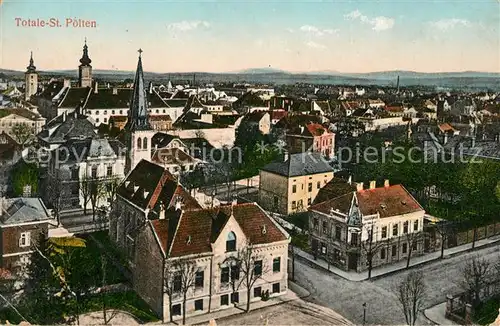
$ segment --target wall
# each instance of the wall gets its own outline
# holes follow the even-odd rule
[[[328,172],[312,175],[292,177],[288,179],[288,209],[286,214],[303,211],[309,207],[314,200],[318,193],[320,189],[326,185],[329,181],[333,179],[333,172]],[[293,186],[296,185],[296,191],[297,192],[293,193]],[[312,188],[309,192],[309,184],[312,184]],[[300,205],[300,201],[302,201],[302,206]],[[295,200],[295,208],[293,203]]]
[[[286,177],[261,170],[259,176],[259,203],[263,208],[271,211],[275,211],[277,209],[279,213],[286,214],[288,213],[288,180]],[[278,203],[276,206],[275,201],[276,199]]]

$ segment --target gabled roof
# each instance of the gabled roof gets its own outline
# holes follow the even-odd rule
[[[393,185],[393,186],[374,188],[355,192],[351,192],[312,206],[308,209],[321,212],[328,215],[333,210],[338,210],[339,212],[347,215],[351,209],[352,197],[356,196],[360,212],[364,215],[374,215],[378,212],[381,218],[396,216],[420,211],[424,211],[421,206],[402,185]]]
[[[92,138],[97,136],[93,123],[84,115],[80,115],[76,112],[70,114],[58,116],[47,124],[42,132],[37,135],[38,138],[48,143],[60,143],[75,138],[83,139],[88,138]]]
[[[1,108],[0,111],[0,119],[8,116],[14,114],[12,115],[17,115],[21,117],[35,121],[39,120],[44,118],[40,115],[34,112],[24,108]]]
[[[289,160],[278,162],[273,162],[268,164],[261,169],[264,171],[288,177],[291,177],[324,173],[333,172],[333,169],[323,157],[320,153],[303,152],[305,153],[301,153],[291,154],[288,159]]]
[[[184,203],[189,207],[199,207],[195,199],[190,196],[170,173],[162,167],[154,163],[145,160],[141,160],[120,185],[117,192],[124,199],[143,209],[147,208],[152,209],[157,213],[160,207],[160,200],[166,207],[173,205],[173,199],[179,197],[183,197]]]
[[[40,97],[48,100],[52,100],[64,87],[64,81],[62,80],[56,80],[51,82],[50,82],[40,95]]]
[[[7,226],[11,224],[25,223],[43,221],[47,221],[51,219],[45,206],[40,198],[28,198],[20,197],[18,198],[3,199],[0,203],[0,209],[2,210],[2,214],[0,218],[1,224]]]
[[[197,209],[182,211],[179,216],[172,212],[166,214],[164,219],[151,221],[152,228],[156,235],[164,252],[170,257],[178,257],[188,255],[208,253],[212,252],[212,245],[219,237],[229,219],[233,216],[243,232],[246,238],[253,244],[263,244],[283,241],[288,238],[263,210],[256,203],[241,204],[222,206],[211,209]]]
[[[120,157],[124,158],[123,154],[125,154],[126,146],[117,140],[94,138],[88,138],[82,140],[76,139],[72,139],[66,142],[63,147],[58,148],[53,154],[58,156],[61,160],[66,160],[69,162],[75,162],[86,159],[90,157]],[[68,153],[69,157],[64,156]]]
[[[248,122],[259,123],[266,114],[268,114],[268,112],[262,111],[255,111],[253,112],[246,114],[243,119],[244,120]]]
[[[333,199],[346,194],[351,193],[356,190],[355,186],[340,178],[335,177],[321,188],[315,198],[313,203],[320,203],[328,200]]]
[[[73,88],[68,88],[64,97],[62,101],[59,105],[59,107],[63,107],[72,108],[76,107],[84,103],[86,103],[91,91],[91,87],[82,87],[84,88],[79,87],[75,88],[71,87]]]

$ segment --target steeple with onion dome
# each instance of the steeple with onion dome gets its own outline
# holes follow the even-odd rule
[[[89,64],[93,61],[89,58],[88,51],[87,41],[85,37],[85,40],[83,48],[83,53],[81,59],[79,60],[81,64],[80,63],[79,70],[79,86],[82,87],[91,87],[92,85],[92,66]]]

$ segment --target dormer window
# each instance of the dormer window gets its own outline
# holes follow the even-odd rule
[[[226,243],[226,252],[229,252],[236,251],[236,236],[234,232],[229,232],[227,236]]]

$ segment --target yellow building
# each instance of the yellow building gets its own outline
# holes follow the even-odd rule
[[[305,152],[296,154],[286,155],[282,161],[270,163],[260,170],[259,193],[259,202],[261,206],[268,210],[284,214],[289,214],[304,211],[309,207],[314,200],[320,189],[330,181],[333,177],[333,169],[323,157],[318,153]]]

